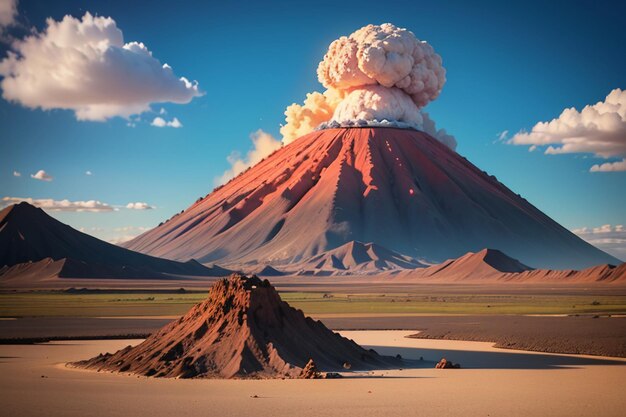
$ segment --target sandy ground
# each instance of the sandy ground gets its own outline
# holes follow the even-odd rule
[[[0,346],[0,398],[3,416],[152,416],[294,416],[387,416],[391,415],[448,416],[621,416],[626,406],[623,386],[626,376],[626,360],[498,350],[483,342],[407,339],[408,331],[350,331],[343,334],[366,346],[373,346],[381,353],[393,354],[400,353],[406,358],[424,358],[422,368],[376,372],[372,375],[357,375],[337,380],[168,380],[67,369],[64,362],[90,357],[103,351],[112,351],[139,340],[61,342],[39,345]],[[436,370],[431,367],[442,356],[462,364],[463,370]]]

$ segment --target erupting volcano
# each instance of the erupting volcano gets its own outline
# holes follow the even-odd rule
[[[315,131],[278,150],[266,159],[163,224],[129,242],[127,248],[157,256],[178,260],[196,259],[201,262],[244,268],[261,263],[278,267],[304,261],[353,241],[368,242],[416,259],[438,262],[489,247],[498,249],[527,265],[537,268],[582,268],[605,263],[618,264],[617,260],[585,242],[555,222],[527,201],[428,134],[410,129],[376,127],[372,128],[340,128]]]

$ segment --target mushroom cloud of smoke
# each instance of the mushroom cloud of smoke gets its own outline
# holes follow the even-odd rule
[[[437,130],[433,120],[420,110],[431,101],[437,98],[446,80],[441,58],[429,44],[416,38],[412,32],[387,23],[380,25],[368,25],[348,36],[344,36],[332,42],[317,71],[318,79],[327,89],[324,93],[315,92],[309,93],[303,105],[293,104],[285,110],[286,123],[281,129],[284,144],[288,144],[299,137],[318,128],[361,126],[388,126],[420,129],[434,136],[452,149],[456,149],[456,140],[443,129]]]

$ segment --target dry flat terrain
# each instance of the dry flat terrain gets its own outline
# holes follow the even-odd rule
[[[580,353],[626,357],[626,288],[622,286],[582,285],[439,285],[396,283],[363,277],[321,277],[309,278],[277,277],[273,279],[283,299],[334,329],[388,329],[422,331],[422,337],[495,342],[502,347],[564,353]],[[102,337],[144,337],[189,310],[191,306],[205,299],[207,283],[196,282],[196,286],[179,292],[178,287],[166,289],[151,287],[133,290],[128,289],[61,292],[5,292],[0,295],[0,317],[18,319],[0,320],[0,341],[17,338],[30,340]]]
[[[400,353],[406,358],[423,358],[423,367],[355,375],[337,380],[189,380],[159,379],[68,369],[63,363],[93,356],[103,351],[114,351],[138,340],[64,342],[40,345],[0,346],[0,390],[4,415],[27,416],[121,416],[136,415],[167,416],[208,415],[241,416],[254,412],[254,416],[386,416],[390,415],[451,416],[523,415],[528,416],[621,416],[626,405],[622,384],[626,376],[626,361],[607,358],[593,358],[496,350],[486,343],[408,339],[406,331],[343,332],[362,345],[375,347],[380,353],[393,354]],[[459,370],[438,370],[431,368],[442,355],[464,366]]]

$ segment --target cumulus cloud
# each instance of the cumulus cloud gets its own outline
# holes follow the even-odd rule
[[[348,36],[344,36],[332,42],[317,71],[318,79],[327,89],[324,93],[308,93],[303,105],[293,104],[286,109],[286,123],[281,129],[284,144],[288,144],[297,138],[318,128],[365,126],[383,126],[420,129],[433,134],[452,149],[456,148],[456,140],[444,130],[436,130],[431,119],[425,120],[421,109],[431,101],[437,98],[446,80],[441,58],[429,44],[416,38],[412,32],[389,24],[365,26]]]
[[[156,208],[144,202],[131,202],[126,205],[127,210],[128,209],[137,210],[150,210]]]
[[[87,170],[85,173],[85,175],[90,176],[94,175],[93,174],[90,170]]]
[[[18,0],[0,0],[0,33],[6,28],[14,23],[17,15],[17,10]]]
[[[126,118],[149,110],[151,103],[170,102],[183,104],[202,94],[196,82],[191,82],[184,77],[177,77],[170,66],[159,61],[142,42],[124,42],[123,34],[111,17],[95,17],[87,13],[80,19],[66,15],[60,22],[49,18],[43,32],[33,34],[13,43],[7,57],[0,62],[0,74],[4,77],[0,84],[4,98],[29,108],[54,109],[68,109],[74,111],[76,118],[80,120],[102,121],[117,116]]]
[[[225,183],[250,167],[256,164],[282,146],[281,141],[276,139],[270,134],[260,129],[250,135],[253,145],[252,149],[249,150],[245,157],[242,157],[240,153],[236,152],[231,153],[227,158],[231,167],[223,173],[223,175],[216,180],[216,184],[223,184]]]
[[[626,159],[622,159],[621,161],[612,162],[608,162],[600,164],[595,164],[590,168],[590,172],[607,172],[626,171]]]
[[[580,112],[573,108],[565,109],[559,117],[547,122],[539,122],[528,132],[519,132],[509,140],[509,144],[520,145],[530,145],[533,150],[538,146],[548,146],[543,153],[548,154],[589,153],[602,158],[622,158],[618,161],[594,165],[590,168],[590,172],[626,171],[626,90],[618,89],[612,90],[605,100],[592,105],[587,105]]]
[[[4,197],[2,200],[3,207],[13,204],[17,204],[21,202],[26,202],[34,206],[50,211],[83,212],[108,212],[116,210],[113,206],[96,200],[80,201],[71,201],[66,199],[62,200],[25,198],[13,197]]]
[[[14,170],[13,172],[13,176],[16,177],[21,177],[21,173],[17,171]]]
[[[607,224],[597,227],[582,227],[571,231],[591,244],[622,260],[626,260],[626,227],[623,225],[614,225]]]
[[[181,122],[175,117],[170,121],[167,121],[161,117],[155,117],[151,123],[152,126],[162,128],[162,127],[166,127],[179,128],[183,126]]]
[[[47,173],[43,170],[40,170],[35,173],[36,174],[31,174],[30,177],[41,181],[45,181],[49,182],[53,180],[53,177]]]

